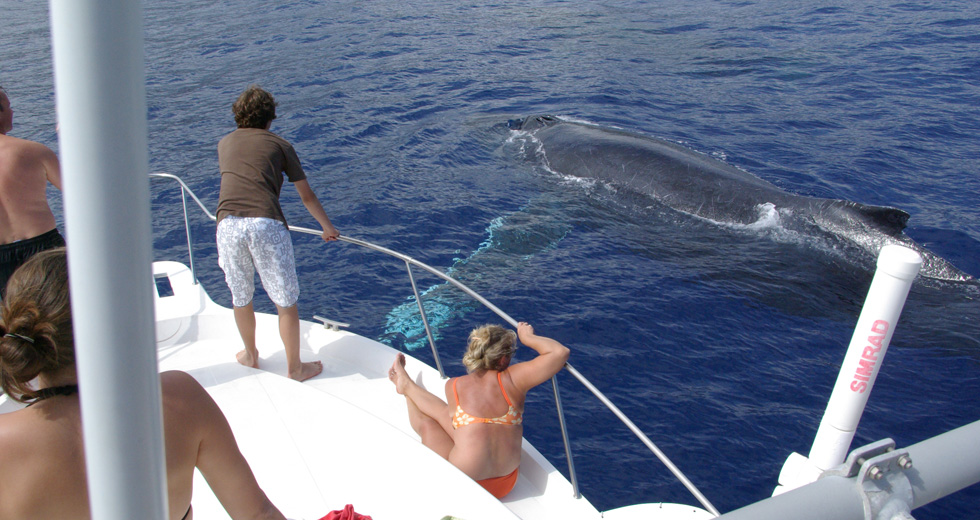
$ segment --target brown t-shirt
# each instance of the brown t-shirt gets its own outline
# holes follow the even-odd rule
[[[307,179],[295,150],[286,140],[267,130],[255,128],[239,128],[221,139],[218,145],[219,166],[221,175],[219,200],[216,217],[219,223],[225,216],[231,215],[241,217],[266,217],[287,223],[279,202],[284,172],[291,183]]]

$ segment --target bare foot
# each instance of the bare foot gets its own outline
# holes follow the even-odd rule
[[[301,369],[299,373],[289,373],[288,377],[294,380],[302,382],[316,376],[322,372],[323,368],[321,361],[314,361],[312,362],[306,362],[301,364]]]
[[[245,366],[253,368],[258,369],[258,356],[249,353],[247,349],[241,351],[236,354],[237,361],[241,364]]]
[[[397,393],[404,395],[407,387],[411,380],[405,369],[406,359],[403,353],[399,353],[396,358],[396,359],[388,373],[388,377],[395,385]]]

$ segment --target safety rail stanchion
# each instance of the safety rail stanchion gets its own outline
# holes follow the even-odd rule
[[[569,479],[572,485],[573,491],[573,496],[580,499],[581,495],[578,485],[570,443],[570,439],[568,433],[561,400],[557,383],[557,377],[553,376],[551,379],[554,393],[556,406],[567,459],[569,468]]]
[[[569,363],[564,367],[602,402],[653,452],[699,501],[706,509],[717,516],[721,515],[718,511],[700,492],[693,484],[647,436],[616,406],[609,399],[574,368]]]
[[[149,173],[149,177],[154,178],[162,178],[174,180],[187,192],[202,210],[212,221],[216,220],[215,215],[211,213],[203,203],[189,187],[184,182],[184,181],[177,176],[172,174],[160,172]]]
[[[416,300],[425,331],[432,351],[437,368],[441,378],[446,379],[446,376],[442,366],[440,357],[433,338],[424,308],[422,300],[415,281],[410,262],[405,261],[408,274]]]
[[[187,210],[186,197],[189,194],[210,220],[216,221],[216,216],[212,214],[192,190],[188,187],[184,181],[175,175],[161,172],[149,173],[150,178],[170,179],[175,181],[181,186],[182,203],[184,214],[185,231],[187,238],[188,249],[190,268],[194,284],[198,283],[193,253],[192,241],[192,237]]]
[[[365,241],[341,235],[338,240],[376,251],[401,260],[405,262],[427,334],[439,372],[444,377],[440,358],[432,336],[411,267],[415,266],[428,272],[459,289],[515,328],[519,323],[483,297],[459,281],[428,265],[396,251]],[[646,445],[699,501],[705,508],[717,517],[720,513],[691,482],[643,432],[597,388],[569,364],[564,367],[590,391]],[[557,379],[553,376],[552,383],[564,444],[569,466],[569,480],[576,498],[580,496],[566,423],[557,385]],[[177,181],[212,221],[217,220],[191,189],[177,176],[165,173],[150,173],[151,178],[168,178]],[[289,227],[290,231],[320,236],[323,232],[301,227]],[[192,250],[189,227],[185,205],[185,226],[188,231],[188,248]]]
[[[188,247],[190,269],[194,286],[198,284],[198,278],[197,278],[192,245],[193,242],[192,237],[192,232],[189,223],[187,208],[186,197],[187,190],[182,184],[181,189],[181,195],[185,226],[185,231]]]

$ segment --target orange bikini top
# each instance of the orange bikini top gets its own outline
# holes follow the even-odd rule
[[[504,425],[518,425],[522,424],[522,413],[517,412],[505,391],[502,384],[501,373],[498,372],[497,377],[499,386],[504,397],[509,406],[508,410],[503,416],[492,418],[484,418],[472,416],[463,410],[459,404],[458,394],[456,388],[456,383],[459,378],[454,378],[452,383],[455,401],[457,406],[452,421],[452,425],[454,429],[458,429],[459,427],[475,423],[497,424]]]

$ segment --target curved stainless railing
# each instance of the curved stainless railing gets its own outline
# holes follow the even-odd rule
[[[425,311],[412,270],[413,265],[453,285],[496,314],[516,329],[518,322],[469,287],[438,270],[413,258],[393,250],[368,242],[345,236],[340,236],[339,240],[382,253],[405,262],[409,277],[431,349],[440,375],[446,378],[441,362],[428,322]],[[586,378],[568,363],[565,367],[570,374],[578,380],[593,394],[650,449],[653,454],[668,468],[705,508],[717,517],[720,513],[682,472],[669,459],[629,418]],[[178,177],[172,174],[158,172],[149,174],[151,178],[163,178],[175,180],[181,186],[185,228],[187,238],[191,272],[195,283],[198,283],[194,263],[191,231],[187,215],[187,204],[186,195],[190,196],[211,220],[216,221],[216,216],[211,213],[191,189]],[[578,485],[568,433],[556,377],[552,377],[552,384],[569,470],[569,477],[576,499],[581,496]],[[289,230],[319,236],[323,232],[291,225]]]

